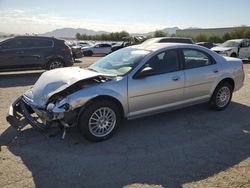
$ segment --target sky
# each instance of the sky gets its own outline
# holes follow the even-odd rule
[[[59,28],[67,27],[92,29],[98,31],[106,31],[113,32],[125,30],[131,33],[140,33],[153,31],[169,27],[178,27],[182,29],[192,27],[206,28],[227,27],[246,25],[250,26],[250,0],[239,0],[235,1],[229,0],[156,0],[69,0],[44,0],[40,1],[30,0],[0,0],[0,32],[17,34],[32,33],[44,33]]]

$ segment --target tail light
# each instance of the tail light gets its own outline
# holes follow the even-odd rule
[[[72,52],[71,48],[67,47],[66,47],[62,49],[63,52],[67,52],[72,53]]]

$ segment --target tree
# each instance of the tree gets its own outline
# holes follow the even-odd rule
[[[223,35],[223,40],[226,41],[231,39],[232,38],[230,34],[230,32],[229,34],[228,32]]]
[[[130,36],[128,32],[124,31],[122,31],[120,32],[120,36],[121,40],[123,38],[129,37]]]
[[[77,40],[81,40],[81,34],[80,33],[76,33],[76,38]]]
[[[154,37],[164,37],[168,36],[168,34],[160,30],[156,30],[154,33]]]
[[[209,36],[208,40],[209,42],[218,43],[222,43],[223,42],[223,38],[219,36],[215,35],[210,35],[212,36]]]
[[[203,34],[200,34],[195,37],[195,38],[197,42],[206,42],[208,39],[207,35]]]
[[[229,33],[232,39],[244,38],[248,38],[250,33],[250,28],[245,26],[242,26],[234,29]]]

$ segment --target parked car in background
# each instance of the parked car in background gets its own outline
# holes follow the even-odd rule
[[[195,44],[208,48],[209,49],[210,49],[216,46],[217,46],[217,45],[211,42],[199,42]]]
[[[83,47],[82,50],[83,55],[87,56],[98,55],[106,55],[110,53],[111,53],[111,48],[112,48],[111,44],[103,43],[99,43],[101,44],[97,44],[93,46],[87,47]]]
[[[115,45],[112,45],[111,51],[113,52],[128,46],[130,46],[130,43],[126,41],[124,41],[120,43],[116,43]]]
[[[212,50],[216,52],[221,55],[225,56],[234,57],[239,57],[237,58],[243,59],[250,58],[250,39],[232,39],[234,40],[229,40],[220,45],[215,47],[210,50]]]
[[[243,86],[244,76],[243,65],[240,59],[225,57],[197,45],[164,43],[157,43],[149,45],[138,45],[125,48],[112,53],[96,62],[86,69],[82,69],[78,67],[65,68],[44,72],[32,88],[27,91],[10,106],[9,113],[7,117],[8,122],[15,127],[20,129],[18,118],[21,117],[15,115],[17,111],[22,114],[32,126],[38,129],[44,129],[54,124],[59,124],[65,127],[78,127],[81,133],[88,139],[92,141],[101,141],[110,138],[117,130],[123,118],[131,119],[205,102],[209,102],[212,107],[216,110],[224,110],[230,103],[233,92],[238,90]],[[42,122],[38,122],[36,118],[40,118]]]
[[[193,40],[190,38],[174,37],[155,37],[157,38],[152,38],[147,40],[144,42],[142,43],[145,44],[162,43],[180,43],[191,44],[195,44]]]
[[[131,36],[129,37],[125,37],[123,38],[123,42],[118,43],[114,45],[112,45],[112,52],[113,52],[128,46],[136,45],[140,44],[146,40],[147,39],[143,36]]]
[[[94,43],[92,42],[88,42],[78,41],[77,44],[78,46],[85,47],[89,47],[94,45]]]
[[[82,47],[79,45],[74,41],[66,41],[66,44],[70,47],[72,51],[73,57],[75,59],[81,58],[83,55],[81,49]]]
[[[64,40],[54,38],[50,37],[32,36],[20,36],[12,38],[0,42],[0,70],[12,69],[16,69],[25,68],[23,69],[37,68],[52,69],[56,68],[69,66],[73,65],[74,60],[73,59],[71,48],[67,45],[66,45]]]
[[[81,48],[83,47],[76,45],[72,45],[71,47],[70,45],[74,59],[80,58],[83,57],[82,51]]]

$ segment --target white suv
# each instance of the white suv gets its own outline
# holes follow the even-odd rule
[[[225,42],[221,45],[215,47],[211,49],[211,50],[216,52],[224,56],[235,57],[239,57],[237,58],[243,59],[250,58],[250,39],[235,39],[233,40],[229,40]]]

